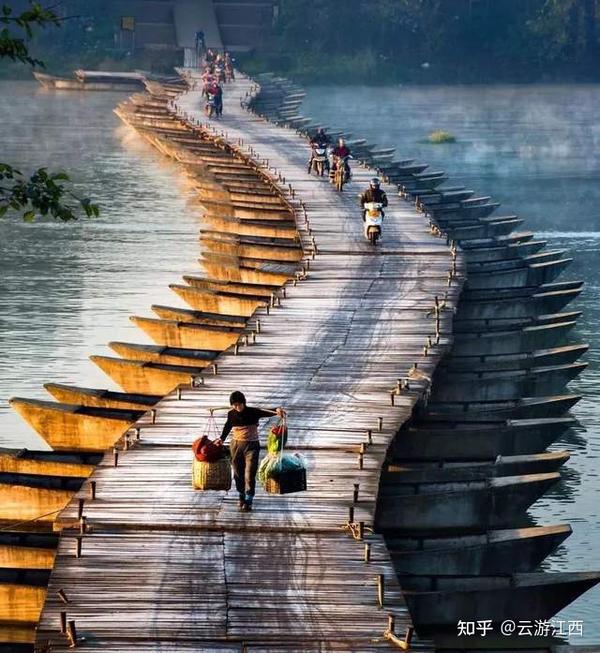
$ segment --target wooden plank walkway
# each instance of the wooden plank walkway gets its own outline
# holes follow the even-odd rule
[[[398,634],[411,624],[382,538],[371,531],[380,474],[389,443],[422,394],[445,347],[451,343],[451,312],[442,313],[440,342],[424,352],[428,337],[435,342],[434,298],[447,298],[447,310],[456,306],[461,280],[447,281],[452,262],[446,242],[430,234],[426,220],[389,188],[383,242],[375,249],[364,239],[356,194],[365,187],[373,173],[355,166],[353,182],[339,195],[326,181],[306,175],[308,148],[293,131],[277,128],[246,112],[239,104],[252,85],[243,77],[226,88],[225,115],[218,127],[232,143],[250,143],[256,157],[267,159],[295,190],[292,205],[303,200],[319,253],[306,259],[307,279],[288,287],[279,307],[258,310],[249,327],[261,326],[256,342],[219,356],[216,376],[206,370],[201,387],[183,387],[158,403],[154,422],[148,414],[137,423],[138,433],[115,460],[108,453],[93,475],[97,491],[95,500],[89,500],[87,484],[56,522],[63,533],[38,632],[38,646],[50,640],[53,651],[69,650],[65,638],[57,634],[60,610],[74,620],[88,650],[119,651],[373,651],[393,648],[383,637],[389,614],[395,614]],[[191,443],[199,434],[211,408],[225,406],[232,389],[244,390],[250,405],[287,407],[290,427],[289,449],[303,453],[309,465],[307,492],[276,497],[258,490],[253,513],[238,513],[236,492],[195,492],[191,486]],[[201,119],[199,92],[192,91],[178,99],[181,111]],[[348,521],[365,523],[365,540],[352,538]],[[85,535],[77,533],[80,499],[84,499]],[[384,607],[379,607],[376,577],[385,577]],[[399,380],[410,379],[411,388],[391,398]],[[414,640],[413,650],[432,650],[428,644]],[[70,604],[62,604],[56,592],[65,590]],[[364,562],[365,545],[370,546],[370,562]],[[81,557],[76,557],[77,541],[81,540]]]

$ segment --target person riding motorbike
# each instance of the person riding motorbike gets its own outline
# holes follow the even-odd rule
[[[220,117],[222,114],[223,105],[222,98],[222,88],[213,77],[205,87],[207,112],[211,104],[214,108],[215,117]]]
[[[234,65],[233,60],[227,51],[225,54],[225,70],[226,76],[228,81],[232,81],[235,80]]]
[[[360,197],[360,202],[362,210],[362,218],[364,223],[366,216],[365,204],[372,202],[381,203],[383,207],[388,207],[388,201],[386,193],[380,188],[380,180],[375,177],[370,180],[369,188],[362,193]],[[385,214],[382,210],[382,216]]]
[[[309,175],[312,169],[315,152],[315,148],[321,148],[325,149],[331,145],[331,139],[325,132],[323,128],[319,128],[313,137],[309,141],[311,148],[311,154],[308,166]],[[330,169],[328,158],[325,159],[325,169],[328,173]]]
[[[351,173],[348,160],[351,156],[351,150],[347,147],[344,139],[340,138],[338,141],[338,145],[332,150],[333,161],[333,165],[331,169],[331,174],[335,175],[338,160],[344,161],[346,181],[350,179]]]

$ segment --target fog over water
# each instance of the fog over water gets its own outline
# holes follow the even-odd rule
[[[150,303],[183,305],[167,287],[183,274],[197,269],[199,213],[178,171],[118,121],[111,111],[123,95],[111,93],[48,93],[31,82],[0,83],[0,158],[27,169],[35,165],[63,166],[74,174],[79,194],[92,193],[103,207],[101,219],[64,225],[44,221],[31,224],[5,220],[0,222],[0,446],[44,446],[41,441],[8,406],[7,399],[13,395],[48,398],[41,384],[50,381],[117,389],[87,358],[91,354],[108,354],[107,341],[150,342],[127,318],[132,314],[150,316]],[[584,396],[573,412],[581,424],[552,448],[572,451],[560,484],[532,507],[530,515],[539,524],[571,522],[575,532],[544,565],[551,570],[600,570],[600,480],[598,476],[600,437],[600,125],[597,119],[600,86],[547,86],[397,87],[322,87],[310,89],[303,110],[328,125],[348,127],[355,135],[386,146],[395,144],[399,158],[417,158],[449,173],[452,185],[464,184],[503,203],[497,215],[520,214],[527,226],[549,241],[549,248],[567,249],[575,260],[564,277],[586,280],[584,295],[569,307],[585,311],[570,339],[590,343],[586,372],[569,389]],[[573,644],[600,642],[600,589],[592,590],[565,611],[561,619],[584,621],[584,638],[572,637]],[[456,137],[457,143],[435,146],[420,142],[435,129],[446,129]]]

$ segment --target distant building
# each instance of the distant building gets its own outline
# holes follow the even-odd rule
[[[142,50],[167,50],[181,53],[181,59],[190,64],[195,56],[197,32],[203,32],[206,47],[235,52],[251,51],[263,40],[273,24],[279,9],[279,0],[117,0],[115,3],[121,17],[119,40],[120,46],[138,52]]]

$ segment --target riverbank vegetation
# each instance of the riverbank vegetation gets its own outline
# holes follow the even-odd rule
[[[245,61],[247,71],[274,70],[307,83],[472,83],[558,81],[600,81],[600,69],[597,65],[599,51],[597,34],[600,5],[599,0],[343,0],[281,0],[280,12],[270,41]]]
[[[237,57],[239,64],[249,73],[271,70],[292,77],[305,84],[333,83],[348,84],[537,82],[542,81],[600,81],[598,34],[600,0],[342,0],[279,0],[279,8],[271,35],[259,49],[249,55]],[[117,28],[127,5],[117,0],[64,0],[56,4],[58,15],[69,18],[58,27],[37,33],[29,48],[34,56],[50,62],[51,72],[69,73],[76,68],[127,70],[137,68],[165,70],[173,64],[174,53],[164,50],[142,53],[129,51],[120,41]],[[0,65],[0,76],[29,76],[27,69],[4,63]],[[12,0],[11,5],[22,8],[28,6],[28,0]]]

